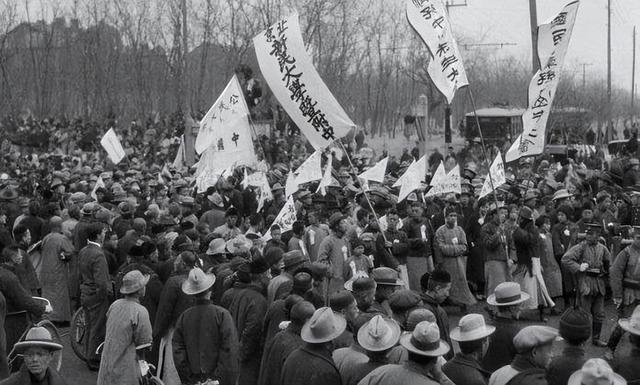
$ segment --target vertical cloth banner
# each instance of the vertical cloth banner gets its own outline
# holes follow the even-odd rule
[[[322,196],[326,196],[326,187],[330,186],[332,182],[332,173],[333,165],[332,167],[333,156],[329,154],[328,159],[326,164],[323,176],[316,192],[320,192]]]
[[[235,74],[218,98],[200,122],[200,128],[195,143],[195,149],[198,154],[203,154],[208,148],[213,148],[226,158],[230,158],[228,163],[239,161],[246,157],[249,163],[257,161],[255,155],[249,121],[249,113],[240,84]]]
[[[374,181],[379,183],[383,183],[389,157],[385,157],[385,158],[376,163],[374,166],[358,175],[358,178],[368,181]]]
[[[445,97],[449,105],[453,100],[456,90],[468,84],[468,80],[457,44],[453,36],[445,5],[442,0],[407,0],[406,16],[409,22],[425,43],[429,49],[431,56],[427,69],[428,73],[434,84]]]
[[[496,189],[502,185],[506,183],[506,178],[503,160],[500,152],[499,151],[496,157],[490,167],[489,172],[489,176],[486,178],[480,193],[479,198],[482,198],[492,192]]]
[[[425,178],[427,166],[426,154],[417,161],[412,163],[401,177],[394,183],[393,187],[397,187],[400,186],[400,190],[398,198],[398,203],[405,199],[412,191],[422,187]]]
[[[312,61],[305,48],[300,29],[298,14],[294,13],[290,16],[279,21],[262,32],[253,39],[258,63],[264,78],[278,101],[287,113],[304,134],[315,149],[325,148],[335,140],[346,135],[355,125],[351,120],[327,87],[314,67]]]
[[[125,151],[113,128],[110,128],[105,134],[102,138],[100,142],[102,147],[103,147],[114,164],[118,164],[126,155]]]
[[[565,6],[560,13],[548,22],[538,27],[538,53],[541,67],[533,77],[529,85],[528,96],[528,107],[522,116],[523,124],[523,132],[514,142],[505,156],[507,163],[523,157],[541,154],[544,150],[546,135],[546,127],[559,81],[561,71],[570,40],[580,1],[573,1]]]

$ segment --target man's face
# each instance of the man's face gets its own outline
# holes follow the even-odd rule
[[[348,229],[347,221],[344,219],[342,219],[339,223],[338,227],[339,229],[342,233],[346,233],[346,232]]]
[[[409,211],[409,215],[414,218],[418,218],[422,216],[423,212],[423,210],[421,206],[415,205],[411,207]]]
[[[558,222],[561,223],[565,223],[567,220],[567,218],[564,212],[558,212],[557,217]]]
[[[445,283],[447,284],[443,284],[439,285],[433,293],[434,294],[433,296],[437,303],[441,303],[443,302],[449,297],[452,284],[450,283]]]
[[[281,239],[281,230],[277,229],[271,231],[271,236],[273,240],[278,241]]]
[[[234,215],[231,215],[226,217],[226,224],[230,227],[235,227],[237,222],[238,217]]]
[[[455,213],[451,213],[447,215],[446,219],[446,223],[449,227],[453,227],[455,225],[457,218],[457,214]]]
[[[309,212],[308,217],[309,224],[314,225],[316,225],[318,223],[318,219],[316,214],[314,213],[310,213]]]
[[[365,246],[361,245],[356,247],[353,249],[353,256],[361,256],[364,252],[364,247]]]
[[[362,241],[364,246],[365,250],[373,250],[375,247],[375,241],[373,240],[367,240],[369,239]]]
[[[596,230],[592,229],[588,229],[586,235],[586,239],[589,244],[596,244],[598,241],[600,234],[600,232]]]
[[[500,210],[499,209],[498,214],[499,223],[504,223],[506,220],[508,213],[506,210]]]
[[[583,210],[582,215],[582,217],[586,223],[592,220],[593,218],[593,211],[589,209],[585,209],[587,210]]]
[[[398,215],[394,214],[389,214],[387,218],[387,221],[389,230],[396,230],[399,220],[399,219]]]
[[[46,349],[37,347],[30,347],[25,351],[23,355],[25,364],[29,372],[33,375],[37,377],[44,375],[53,357],[52,353]]]
[[[550,343],[542,346],[535,347],[532,352],[532,356],[534,364],[539,368],[546,368],[549,364],[552,357],[553,345],[554,344]]]
[[[466,194],[462,194],[460,197],[460,202],[461,204],[466,206],[469,202],[469,196]]]

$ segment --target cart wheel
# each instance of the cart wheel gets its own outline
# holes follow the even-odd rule
[[[87,334],[87,319],[84,307],[80,307],[73,315],[70,324],[70,333],[69,331],[71,346],[77,357],[86,362],[87,355],[86,352],[86,342],[85,338]]]

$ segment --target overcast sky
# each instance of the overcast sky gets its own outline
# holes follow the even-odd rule
[[[522,57],[524,63],[531,64],[531,43],[529,17],[529,0],[467,0],[467,7],[450,7],[450,15],[454,30],[463,36],[479,36],[484,43],[515,43],[518,45],[492,49],[500,56],[504,55]],[[565,70],[578,71],[581,79],[583,63],[587,64],[586,69],[587,79],[599,79],[606,80],[607,56],[607,0],[581,0],[575,25],[564,67]],[[632,66],[632,33],[635,20],[640,21],[640,0],[612,0],[612,81],[615,85],[630,90]],[[537,8],[538,24],[548,21],[569,1],[551,0],[537,0]],[[464,0],[448,0],[454,3],[464,3]],[[640,83],[636,75],[636,84]],[[636,42],[640,43],[640,36]]]

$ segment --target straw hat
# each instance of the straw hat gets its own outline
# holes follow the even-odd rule
[[[496,326],[486,325],[483,315],[477,314],[469,314],[462,317],[459,321],[458,327],[454,328],[450,333],[451,339],[460,342],[473,341],[482,339],[494,333],[496,329]]]
[[[301,337],[303,341],[310,343],[323,343],[331,341],[341,335],[346,328],[346,320],[341,316],[335,313],[328,307],[323,307],[316,310],[311,318],[306,322],[301,331]]]
[[[204,292],[210,288],[215,282],[216,278],[214,274],[208,274],[204,273],[201,269],[196,267],[192,269],[189,273],[188,278],[182,284],[182,290],[185,294],[190,295],[195,295]]]
[[[530,295],[522,291],[519,284],[515,282],[503,282],[494,288],[494,293],[487,298],[487,304],[495,306],[509,306],[519,304],[526,301],[530,298]]]
[[[450,349],[449,345],[440,339],[440,332],[436,323],[431,323],[427,321],[423,321],[416,325],[414,331],[410,334],[403,335],[400,339],[400,344],[410,352],[423,356],[438,357],[447,353]]]
[[[378,267],[373,270],[371,274],[371,278],[375,281],[377,285],[405,286],[403,282],[399,277],[397,271],[388,267]]]
[[[566,189],[560,189],[553,194],[552,201],[556,201],[555,200],[568,198],[574,195],[575,194],[568,193],[570,192]]]
[[[37,347],[44,348],[50,351],[54,351],[61,350],[63,346],[59,344],[54,342],[50,333],[46,328],[42,327],[32,327],[27,333],[24,341],[19,342],[14,345],[14,349],[18,354],[23,353],[27,349],[31,347]]]
[[[612,368],[610,366],[605,360],[598,358],[588,359],[582,367],[582,369],[575,372],[569,378],[567,385],[626,385],[626,380],[621,376],[613,372]]]
[[[401,333],[401,329],[397,322],[391,319],[384,318],[380,315],[376,315],[363,326],[359,330],[357,336],[358,343],[365,349],[369,351],[383,351],[392,348],[399,340]]]
[[[226,242],[221,238],[216,238],[210,241],[208,248],[206,252],[207,255],[211,255],[222,254],[226,253]]]
[[[146,286],[150,278],[150,275],[144,275],[138,270],[132,270],[125,274],[122,281],[122,285],[120,289],[120,293],[125,295],[134,293],[140,290]]]
[[[630,318],[620,319],[618,322],[621,328],[630,333],[636,335],[640,335],[640,304],[634,310]]]
[[[226,242],[226,247],[230,254],[235,254],[236,252],[246,250],[246,251],[250,250],[253,245],[253,242],[247,239],[244,235],[240,234]]]

